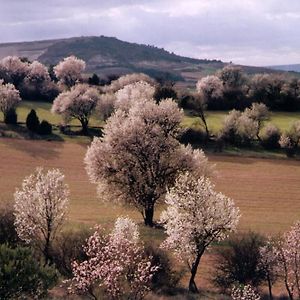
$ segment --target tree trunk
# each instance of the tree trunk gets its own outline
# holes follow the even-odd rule
[[[268,286],[269,292],[269,296],[270,300],[273,300],[272,289],[272,284],[269,276],[267,276]]]
[[[189,283],[189,292],[194,293],[199,293],[199,291],[195,282],[195,278],[200,261],[201,258],[203,253],[204,253],[204,249],[202,249],[198,254],[195,261],[192,265],[191,272],[191,277]]]
[[[209,139],[210,135],[207,123],[205,117],[203,110],[202,112],[199,112],[199,117],[200,119],[204,125],[205,130],[206,134],[205,142],[206,140],[206,143]]]
[[[146,226],[153,227],[154,223],[153,225],[154,208],[154,205],[152,205],[150,206],[146,208],[145,207],[144,216],[144,223]]]
[[[81,119],[80,121],[82,126],[82,133],[85,135],[89,134],[88,133],[88,121],[86,120]]]

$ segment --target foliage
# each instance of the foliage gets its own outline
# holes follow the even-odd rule
[[[151,289],[157,293],[165,294],[170,293],[168,294],[174,293],[174,289],[179,286],[178,285],[184,274],[184,269],[175,270],[174,265],[168,256],[167,252],[149,243],[145,248],[146,255],[152,257],[152,261],[154,265],[159,266],[159,267],[153,276],[151,282]]]
[[[264,130],[264,132],[261,138],[261,142],[263,147],[267,149],[276,149],[280,147],[279,142],[279,141],[281,134],[280,129],[276,126],[270,123],[268,124],[267,124]]]
[[[69,90],[62,93],[54,100],[53,105],[51,111],[57,114],[62,115],[65,121],[68,122],[73,118],[77,119],[81,122],[83,134],[87,134],[89,120],[92,113],[96,106],[97,102],[99,99],[99,94],[96,88],[90,87],[87,85],[79,84],[74,86]]]
[[[52,260],[58,270],[63,276],[70,277],[72,276],[72,263],[75,259],[77,262],[81,262],[87,259],[83,246],[88,238],[91,234],[90,230],[83,229],[79,231],[70,230],[62,232],[57,238],[54,243],[52,248],[51,253]]]
[[[118,218],[110,235],[105,235],[98,226],[92,236],[87,240],[87,244],[83,249],[89,258],[81,263],[74,262],[72,268],[74,276],[71,281],[69,291],[76,293],[84,293],[89,292],[96,299],[95,291],[96,287],[102,287],[105,291],[105,297],[111,299],[118,299],[125,294],[128,299],[142,299],[149,290],[151,284],[151,280],[158,267],[152,264],[152,257],[146,256],[143,248],[139,243],[139,234],[137,225],[128,218]]]
[[[41,135],[48,135],[52,134],[52,126],[48,121],[44,120],[42,120],[38,129],[38,133]]]
[[[10,248],[6,245],[0,245],[0,299],[39,299],[46,295],[48,289],[56,283],[58,278],[56,272],[52,267],[46,266],[41,266],[28,248],[21,247],[17,247],[14,249]]]
[[[14,212],[13,208],[10,207],[10,205],[2,205],[0,208],[0,244],[6,244],[10,246],[14,246],[20,243],[21,241],[18,236],[17,232],[14,225],[15,219]]]
[[[246,285],[249,284],[255,287],[259,286],[266,276],[263,269],[259,268],[260,260],[260,247],[265,246],[262,237],[254,233],[249,233],[239,237],[231,238],[228,242],[228,246],[221,248],[218,252],[218,256],[216,266],[216,272],[214,280],[215,284],[225,290],[227,289],[236,282]]]
[[[3,80],[0,79],[0,111],[4,114],[4,118],[5,120],[7,115],[10,111],[15,110],[15,109],[21,100],[19,93],[19,92],[14,86],[14,85],[9,83],[5,84]]]
[[[91,85],[99,85],[100,83],[100,79],[97,74],[94,73],[91,77],[88,78],[88,83]]]
[[[35,110],[33,108],[27,116],[26,121],[26,127],[31,131],[37,133],[40,125],[39,119],[37,115]]]
[[[82,73],[85,69],[86,65],[84,61],[74,56],[70,56],[65,58],[54,67],[54,71],[55,75],[59,81],[60,84],[69,88],[73,86],[77,83],[78,83],[81,78]]]
[[[17,124],[17,117],[18,117],[15,109],[13,108],[9,110],[8,110],[5,116],[4,121],[7,124],[15,124],[13,125]]]
[[[88,150],[85,158],[86,170],[92,182],[98,183],[98,193],[101,198],[113,201],[129,203],[139,210],[143,216],[146,225],[153,226],[153,216],[155,203],[165,193],[167,185],[171,185],[176,175],[179,170],[189,170],[207,175],[208,167],[207,159],[201,151],[181,146],[176,138],[180,130],[180,124],[182,116],[182,112],[172,100],[168,99],[157,104],[152,100],[147,100],[135,103],[128,112],[117,110],[107,121],[103,130],[104,138],[95,138]]]
[[[22,188],[17,190],[14,195],[15,199],[15,225],[19,237],[27,243],[32,244],[42,251],[46,261],[50,260],[50,255],[51,245],[65,219],[68,203],[68,196],[69,192],[68,187],[64,182],[64,175],[57,169],[49,170],[45,173],[42,168],[37,168],[36,172],[23,180]]]
[[[177,93],[173,87],[174,86],[168,85],[158,85],[155,90],[153,97],[154,98],[156,102],[160,102],[161,100],[170,98],[174,100],[175,100],[178,98]]]
[[[166,210],[162,212],[161,221],[166,229],[167,237],[161,246],[167,249],[173,250],[176,255],[187,262],[191,272],[191,276],[189,286],[189,290],[193,292],[198,292],[195,282],[195,278],[200,260],[207,247],[214,241],[220,241],[226,238],[227,234],[235,230],[239,219],[239,209],[235,207],[233,201],[222,194],[214,191],[214,187],[208,178],[195,176],[187,172],[181,175],[177,178],[174,186],[167,193],[165,202],[168,206]]]

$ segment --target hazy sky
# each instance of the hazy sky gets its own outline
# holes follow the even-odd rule
[[[242,64],[255,65],[267,65],[300,63],[300,0],[163,0],[110,0],[106,1],[98,0],[0,0],[0,42],[26,41],[87,35],[100,35],[113,36],[127,41],[155,45],[182,55],[199,58],[215,58]]]

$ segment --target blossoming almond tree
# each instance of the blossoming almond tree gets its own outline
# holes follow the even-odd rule
[[[42,168],[37,168],[35,173],[25,178],[22,184],[22,188],[17,190],[14,195],[15,201],[15,226],[19,237],[27,243],[30,243],[37,247],[43,252],[46,262],[50,260],[50,252],[51,244],[62,225],[65,219],[68,205],[68,197],[69,191],[68,187],[64,182],[64,176],[58,169],[54,169],[44,172]]]
[[[209,180],[203,176],[199,178],[188,172],[178,175],[174,186],[166,194],[165,201],[168,206],[166,210],[162,212],[161,221],[166,230],[167,236],[166,240],[163,242],[162,247],[174,251],[179,258],[184,258],[188,265],[191,273],[189,284],[189,292],[199,292],[195,282],[195,278],[200,261],[203,254],[209,245],[214,241],[219,241],[225,238],[228,233],[235,230],[239,219],[239,209],[235,207],[233,201],[222,194],[214,191],[213,186]]]
[[[261,299],[259,295],[253,288],[251,285],[247,285],[243,286],[236,286],[232,288],[231,295],[232,300],[259,300]]]
[[[288,293],[290,300],[296,299],[300,299],[300,220],[292,226],[290,230],[284,234],[282,239],[279,243],[277,249],[276,255],[278,259],[280,272],[283,276],[285,284],[286,289]]]
[[[61,93],[54,101],[51,109],[52,113],[56,113],[62,115],[65,121],[68,122],[73,118],[78,119],[82,126],[82,132],[87,135],[88,131],[88,127],[89,119],[98,101],[100,96],[96,88],[90,87],[87,85],[79,84],[74,86],[69,90]]]
[[[59,81],[60,84],[69,88],[75,85],[81,79],[82,73],[85,69],[86,65],[84,61],[74,56],[70,56],[66,58],[65,58],[54,67],[54,72]]]
[[[7,115],[11,110],[15,109],[17,105],[21,100],[19,92],[12,83],[4,84],[3,80],[0,80],[0,109],[4,116],[4,120],[6,120]]]
[[[153,226],[154,206],[161,196],[165,193],[167,185],[172,185],[178,171],[187,170],[207,175],[209,171],[208,162],[202,151],[181,146],[176,137],[179,130],[182,113],[178,108],[176,103],[169,99],[162,101],[158,104],[151,100],[139,101],[130,108],[128,113],[118,110],[108,120],[103,130],[104,138],[95,138],[88,150],[85,158],[86,170],[92,182],[97,183],[99,196],[104,200],[121,202],[133,205],[142,215],[146,226]]]
[[[149,290],[152,277],[158,268],[151,263],[151,257],[147,257],[140,242],[138,228],[136,224],[128,218],[118,218],[112,231],[109,235],[105,235],[99,226],[91,237],[87,240],[87,244],[84,249],[88,258],[87,260],[81,263],[74,262],[72,266],[74,276],[71,281],[69,291],[73,293],[89,293],[94,299],[98,299],[95,291],[97,287],[101,287],[105,290],[105,299],[119,299],[125,295],[130,299],[142,299]]]

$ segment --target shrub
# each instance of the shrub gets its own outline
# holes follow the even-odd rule
[[[155,265],[160,266],[156,272],[153,276],[151,282],[152,280],[152,285],[151,290],[155,291],[159,293],[169,294],[173,292],[175,287],[176,288],[184,274],[184,270],[182,269],[178,270],[174,270],[173,266],[166,252],[149,244],[145,248],[145,252],[147,256],[152,257],[152,263]]]
[[[11,109],[5,114],[4,121],[7,124],[17,124],[17,114],[15,109]]]
[[[33,256],[29,248],[19,247],[13,249],[6,245],[0,245],[0,299],[17,299],[21,298],[23,299],[41,297],[45,295],[48,289],[54,285],[57,281],[57,275],[56,270],[48,266],[41,266]]]
[[[35,110],[33,108],[27,116],[26,121],[26,126],[28,129],[29,130],[36,133],[37,132],[38,132],[39,127],[40,123]]]
[[[163,99],[171,98],[175,100],[178,98],[177,94],[173,87],[168,85],[166,86],[158,86],[155,90],[153,97],[156,101],[157,103],[161,101]]]
[[[74,260],[81,262],[87,259],[87,257],[84,251],[83,246],[86,242],[87,238],[91,235],[89,230],[82,230],[80,231],[70,231],[64,232],[58,237],[53,246],[51,254],[53,262],[54,262],[59,272],[63,275],[67,277],[72,277],[72,267],[71,265]]]
[[[38,133],[41,135],[48,135],[52,134],[52,126],[48,121],[44,120],[40,123],[40,124],[38,128]]]
[[[276,149],[280,147],[279,143],[280,135],[281,135],[280,130],[278,127],[272,124],[268,124],[265,129],[261,138],[261,143],[264,148],[269,149]]]
[[[184,144],[200,144],[204,143],[206,136],[205,132],[203,130],[199,129],[191,128],[186,128],[182,133],[179,138],[179,141]]]
[[[5,206],[0,208],[0,244],[4,244],[5,243],[11,246],[13,246],[21,242],[20,241],[20,240],[17,233],[15,229],[14,223],[15,219],[13,208],[9,206]]]
[[[100,83],[100,79],[97,74],[94,73],[91,77],[88,78],[88,83],[91,85],[99,85]]]
[[[228,242],[228,246],[223,248],[218,251],[218,256],[214,281],[216,285],[225,290],[231,287],[236,282],[245,285],[249,284],[255,287],[259,286],[265,278],[264,272],[259,268],[260,256],[260,247],[264,245],[264,239],[259,235],[255,233],[249,233],[239,237],[232,238]]]

